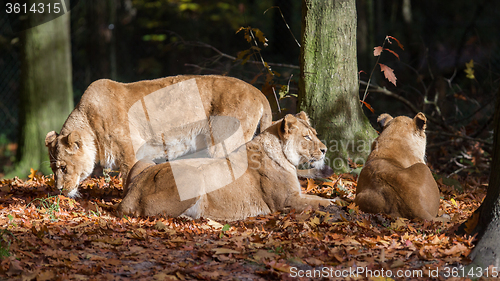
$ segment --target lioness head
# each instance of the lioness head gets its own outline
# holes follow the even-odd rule
[[[55,131],[51,131],[46,135],[45,144],[49,151],[50,163],[51,168],[54,174],[54,178],[56,183],[56,187],[70,197],[74,197],[78,195],[78,191],[77,190],[79,182],[89,176],[93,170],[95,155],[95,150],[92,154],[92,150],[87,147],[81,135],[78,131],[74,131],[66,135],[58,135]]]
[[[280,132],[280,136],[283,142],[283,150],[286,157],[293,165],[297,166],[300,164],[307,162],[311,164],[311,166],[317,169],[322,169],[324,166],[324,160],[327,149],[327,147],[318,139],[316,130],[310,126],[308,115],[304,112],[301,112],[295,115],[287,114],[282,120],[279,132]]]
[[[413,118],[403,116],[399,116],[394,118],[390,115],[385,113],[380,115],[377,120],[382,130],[378,138],[372,143],[372,152],[373,156],[380,156],[379,153],[388,154],[398,154],[404,152],[407,157],[413,156],[415,158],[420,160],[408,163],[408,166],[417,162],[425,163],[426,136],[425,132],[426,126],[426,116],[420,112]],[[370,154],[369,160],[372,156]]]

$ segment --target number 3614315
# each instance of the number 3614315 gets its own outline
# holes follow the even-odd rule
[[[17,14],[40,13],[53,13],[57,14],[63,12],[64,14],[64,3],[57,2],[55,3],[35,3],[31,4],[23,3],[25,4],[15,3],[6,3],[5,8],[6,13],[10,14],[12,13]]]

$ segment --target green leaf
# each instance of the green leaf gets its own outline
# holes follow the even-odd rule
[[[280,100],[284,98],[285,98],[285,97],[289,92],[288,86],[286,85],[282,85],[279,92],[279,98]]]
[[[196,3],[183,3],[179,5],[179,11],[183,12],[184,11],[188,10],[193,11],[195,11],[199,9],[200,5]]]
[[[264,34],[260,29],[256,28],[252,28],[252,29],[255,33],[255,35],[260,42],[266,47],[268,44],[268,40],[264,35]]]
[[[474,62],[472,59],[467,63],[466,64],[466,69],[464,71],[467,75],[465,76],[469,79],[475,79],[474,71],[473,66],[474,68]]]
[[[231,226],[229,224],[225,224],[221,230],[222,231],[224,232],[229,230]]]

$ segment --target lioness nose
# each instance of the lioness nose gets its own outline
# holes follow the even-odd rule
[[[323,154],[327,153],[326,152],[326,148],[321,148],[320,150],[322,153]]]

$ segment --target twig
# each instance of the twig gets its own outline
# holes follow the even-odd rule
[[[265,15],[267,11],[271,9],[276,8],[278,9],[281,16],[285,24],[289,31],[296,43],[297,43],[298,47],[301,47],[301,45],[296,38],[291,30],[291,29],[285,19],[279,6],[274,6],[269,8],[265,11],[264,12]]]
[[[193,42],[187,41],[183,43],[190,46],[203,47],[211,49],[220,55],[220,56],[236,61],[237,59],[236,57],[229,55],[208,44],[201,42]],[[300,67],[296,65],[287,64],[279,63],[268,63],[270,62],[266,63],[270,66],[281,67],[283,67],[295,69],[300,69]],[[262,61],[249,60],[245,63],[259,64],[262,64]]]
[[[451,133],[448,133],[440,131],[432,131],[426,130],[427,135],[428,134],[432,134],[444,136],[451,137],[459,138],[475,142],[478,142],[483,143],[489,145],[493,145],[492,143],[485,140],[468,136],[464,135],[459,135]]]
[[[214,72],[222,72],[220,73],[224,72],[216,69],[207,68],[194,64],[190,64],[187,63],[183,65],[186,66],[196,68],[200,70],[201,71],[208,71],[213,73]]]
[[[270,65],[264,61],[262,54],[258,51],[259,56],[262,64],[266,69],[272,76],[276,76],[275,75],[271,69]],[[278,110],[279,113],[281,113],[281,109],[280,107],[278,98],[274,87],[271,87],[272,90],[274,95]],[[256,39],[253,33],[252,29],[249,29],[249,32],[251,36],[256,47],[258,47],[258,44]]]
[[[377,59],[373,68],[370,74],[367,84],[366,83],[367,87],[366,86],[365,91],[361,103],[365,102],[365,100],[367,96],[368,92],[368,88],[370,84],[373,74],[374,73],[377,66],[379,62],[381,55],[381,53],[378,57],[377,55]],[[382,45],[382,49],[384,48],[387,38],[386,36]]]
[[[421,111],[408,100],[401,96],[385,88],[375,85],[368,85],[368,83],[364,81],[360,81],[359,83],[363,85],[367,85],[367,90],[369,88],[368,87],[372,87],[371,93],[372,92],[376,92],[384,94],[388,96],[396,99],[405,104],[412,112],[416,114]],[[439,120],[431,116],[426,116],[428,120],[440,126],[449,131],[450,129],[448,126]]]
[[[395,93],[394,93],[387,89],[379,86],[373,85],[369,85],[369,82],[361,81],[361,79],[359,83],[363,85],[367,85],[366,90],[366,92],[370,86],[372,88],[371,92],[375,92],[382,93],[386,95],[394,98],[400,101],[410,108],[416,115],[417,113],[421,111],[416,107],[409,101],[403,97]]]
[[[180,43],[184,44],[188,46],[201,47],[207,48],[212,50],[216,52],[219,56],[227,58],[231,60],[235,61],[238,59],[235,57],[230,55],[223,52],[211,45],[203,42],[195,41],[185,41],[181,36],[174,32],[170,31],[165,31],[174,34],[180,39]],[[294,69],[300,69],[300,67],[296,65],[279,63],[272,63],[268,62],[267,64],[271,66],[280,67],[282,67]],[[245,63],[259,64],[263,63],[259,61],[249,60]]]

